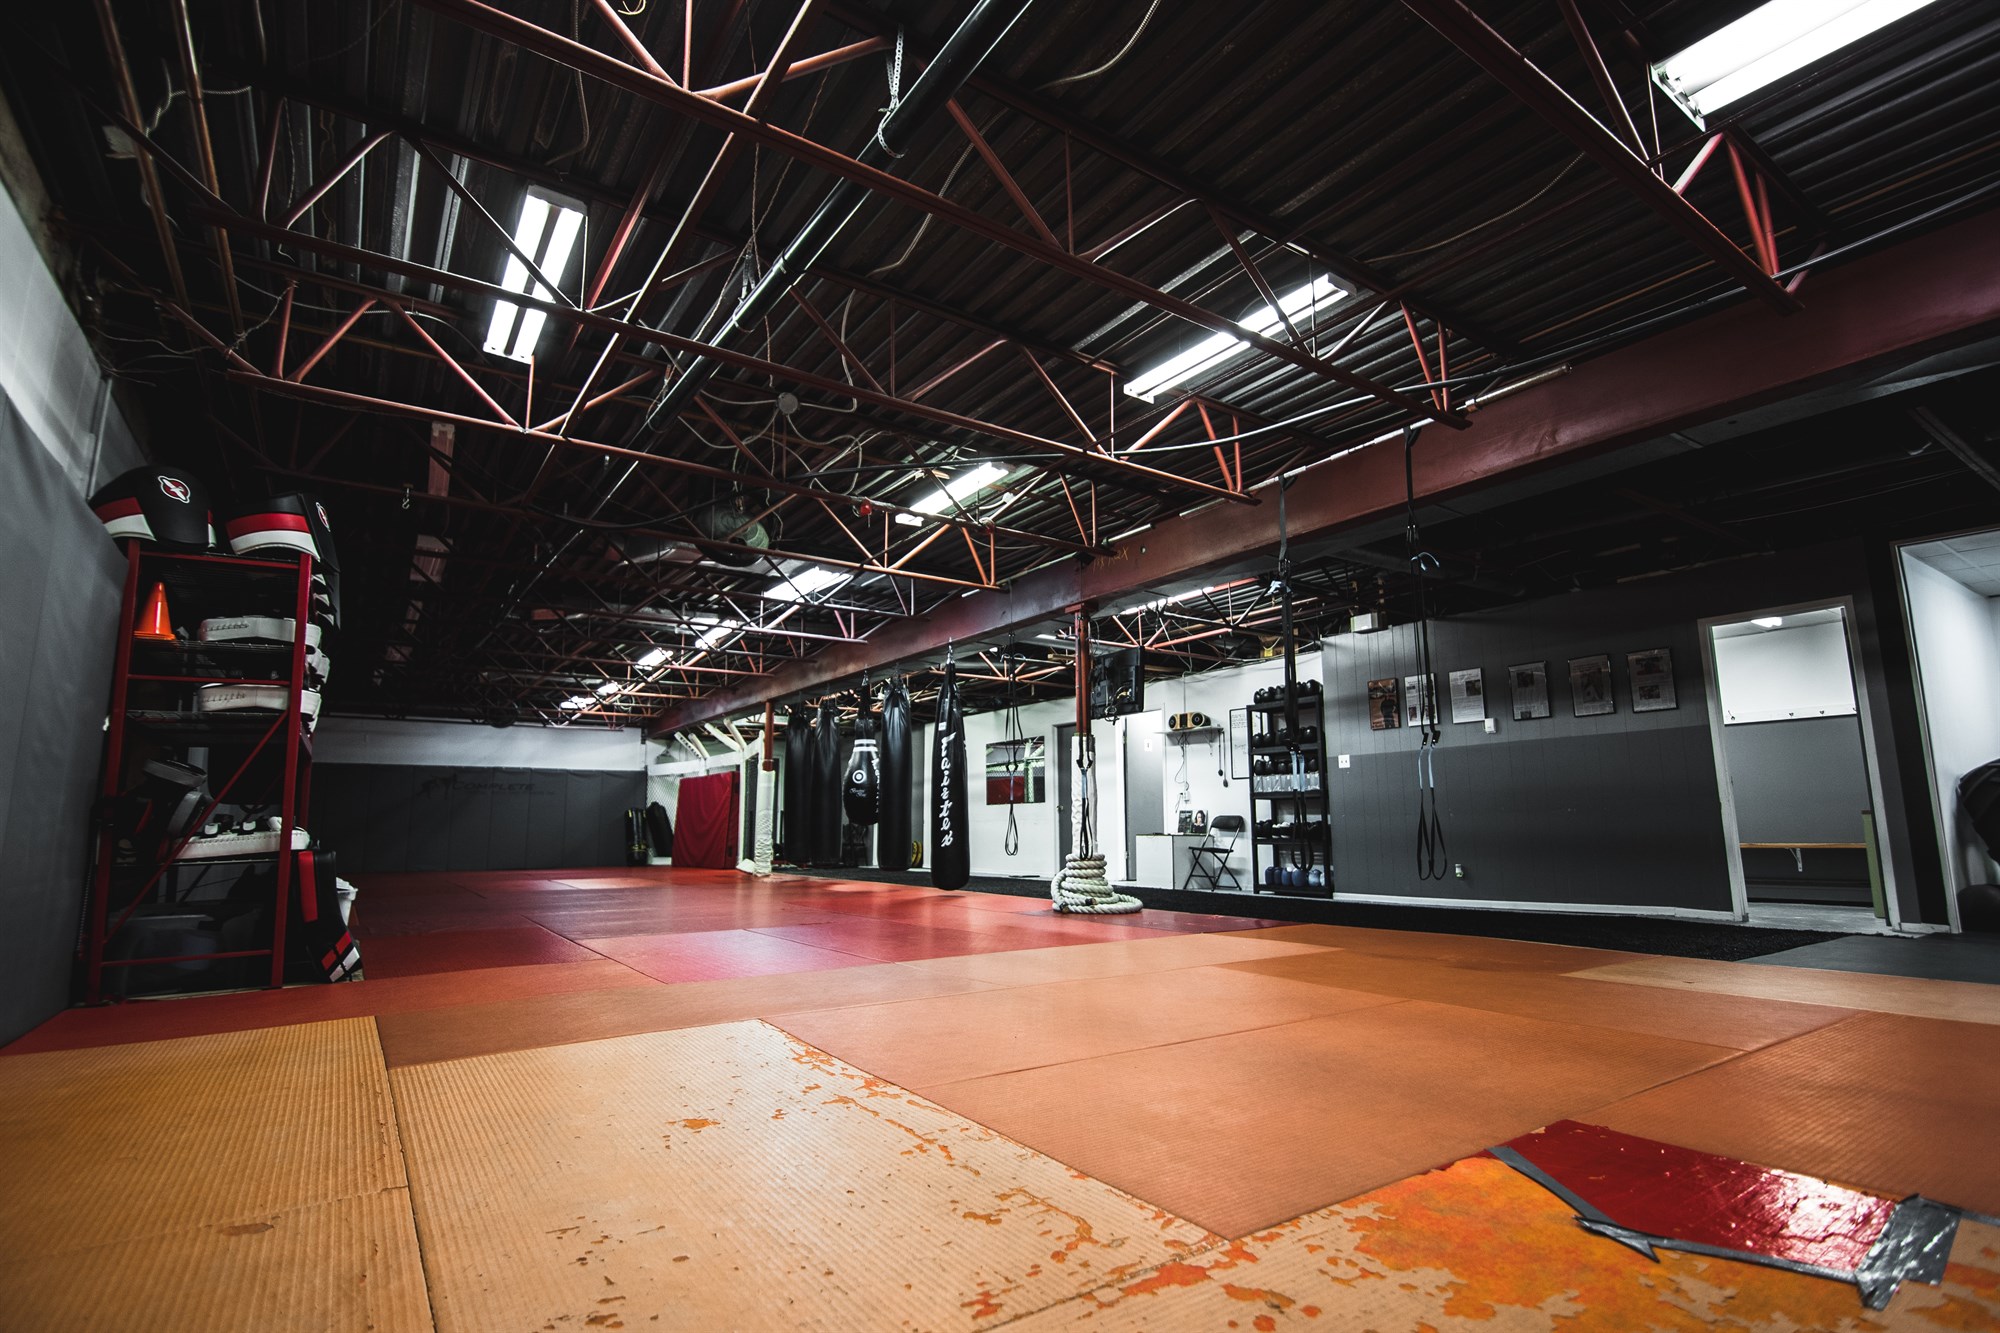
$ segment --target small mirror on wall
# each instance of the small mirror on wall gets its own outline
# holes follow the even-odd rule
[[[986,803],[990,805],[1033,804],[1046,802],[1046,741],[1044,737],[1033,737],[1027,739],[989,743],[986,748]]]

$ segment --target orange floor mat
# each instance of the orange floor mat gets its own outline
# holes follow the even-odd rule
[[[359,931],[365,973],[382,979],[458,970],[585,962],[602,956],[538,925],[459,930],[431,934],[375,936]]]
[[[272,1027],[297,1023],[417,1011],[505,999],[657,985],[653,979],[610,959],[596,958],[586,962],[469,970],[150,1001],[67,1010],[0,1050],[0,1057],[50,1050],[71,1049]]]
[[[1253,937],[1345,949],[1359,953],[1392,958],[1419,958],[1485,970],[1519,970],[1561,973],[1640,959],[1645,955],[1592,948],[1481,936],[1302,923],[1246,932]]]
[[[1735,1055],[1725,1048],[1416,1001],[1402,1001],[1301,1022],[917,1089],[942,1104],[1223,1235],[1239,1236],[1528,1132]]]
[[[1010,1333],[1045,1333],[1076,1328],[1116,1333],[1144,1330],[1379,1330],[1383,1333],[1486,1333],[1559,1329],[1567,1333],[1878,1333],[1882,1330],[1964,1330],[2000,1327],[2000,1230],[1970,1222],[1962,1227],[1940,1287],[1905,1282],[1884,1312],[1866,1310],[1852,1284],[1729,1260],[1661,1250],[1658,1262],[1577,1227],[1567,1205],[1497,1160],[1474,1158],[1405,1180],[1340,1205],[1117,1282],[1009,1324]]]
[[[1230,964],[1231,968],[1263,975],[1415,999],[1425,999],[1556,1022],[1571,1022],[1750,1050],[1850,1017],[1856,1011],[1706,993],[1674,991],[1519,970],[1492,970],[1407,957],[1387,957],[1341,949]]]
[[[1396,1001],[1386,997],[1209,967],[1082,980],[778,1016],[770,1021],[799,1037],[878,1076],[908,1086],[928,1086],[1297,1021]]]
[[[987,1328],[1194,1250],[1213,1239],[1191,1226],[807,1047],[762,1023],[746,1022],[423,1066],[394,1074],[424,1254],[440,1331],[576,1328],[942,1330]]]
[[[998,985],[1022,985],[1203,966],[1316,951],[1316,946],[1255,938],[1254,934],[1179,934],[1155,933],[1153,937],[927,959],[910,965],[933,972],[970,978]]]
[[[739,1020],[806,1009],[881,1002],[981,989],[983,982],[924,971],[909,964],[865,964],[826,971],[758,976],[519,999],[383,1016],[378,1022],[387,1062],[393,1067]]]
[[[0,1322],[10,1328],[239,1329],[326,1327],[429,1328],[392,1101],[372,1022],[362,1019],[11,1058],[0,1069]]]
[[[662,982],[671,983],[822,970],[869,964],[870,960],[854,955],[797,943],[752,930],[727,929],[710,931],[605,937],[579,941],[583,945]]]
[[[1755,998],[1827,1005],[1920,1017],[2000,1025],[2000,986],[1819,969],[1671,958],[1641,957],[1582,970],[1578,975],[1627,985],[1656,987],[1677,991],[1700,990]]]
[[[1577,1117],[1622,1131],[1897,1195],[1915,1192],[1973,1210],[2000,1214],[2000,1156],[1994,1140],[2000,1129],[2000,1027],[1889,1015],[1865,1014]]]

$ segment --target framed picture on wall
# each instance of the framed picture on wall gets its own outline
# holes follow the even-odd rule
[[[1512,715],[1515,720],[1547,719],[1552,715],[1548,682],[1548,667],[1546,661],[1513,665],[1507,668],[1512,690]]]
[[[1632,709],[1636,713],[1677,709],[1677,696],[1670,649],[1661,648],[1628,653],[1627,660]]]
[[[1572,694],[1574,716],[1581,717],[1610,714],[1615,711],[1610,660],[1608,653],[1568,660],[1568,665]]]
[[[1367,681],[1368,701],[1368,713],[1371,730],[1381,731],[1399,729],[1402,725],[1401,682],[1392,677]]]
[[[1403,683],[1404,690],[1406,727],[1418,728],[1434,725],[1437,715],[1437,693],[1434,680],[1417,674],[1405,676]]]
[[[1247,780],[1250,776],[1250,756],[1251,732],[1248,707],[1239,707],[1229,711],[1227,716],[1228,770],[1231,780]]]
[[[1486,716],[1486,706],[1483,685],[1483,671],[1479,667],[1450,672],[1452,722],[1457,723],[1482,722]]]

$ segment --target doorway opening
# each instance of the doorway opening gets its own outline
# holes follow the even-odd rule
[[[1710,717],[1736,909],[1751,923],[1862,932],[1897,928],[1876,813],[1881,807],[1865,698],[1858,687],[1851,607],[1841,602],[1780,608],[1749,616],[1702,622],[1710,686]]]

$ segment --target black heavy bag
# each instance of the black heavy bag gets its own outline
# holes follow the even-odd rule
[[[795,865],[805,865],[809,859],[811,818],[809,798],[813,750],[813,730],[810,710],[801,704],[794,704],[787,721],[783,784],[784,836],[782,842],[782,858]]]
[[[841,858],[841,771],[840,740],[836,707],[830,699],[820,704],[815,732],[815,750],[810,802],[813,813],[811,862],[820,866],[838,866]]]
[[[626,856],[628,865],[637,866],[647,864],[650,854],[650,844],[646,821],[646,812],[643,807],[631,807],[626,810]]]
[[[961,890],[969,880],[969,856],[967,819],[966,743],[954,667],[947,663],[938,701],[938,719],[935,731],[932,780],[933,800],[930,829],[931,847],[931,875],[934,886],[944,890]]]
[[[673,851],[674,830],[671,819],[665,807],[659,801],[653,801],[644,809],[652,857],[671,858]]]
[[[879,793],[878,864],[881,869],[903,871],[911,865],[911,810],[913,790],[913,771],[911,751],[910,699],[905,685],[899,678],[888,686],[881,712],[881,737],[879,761]]]
[[[847,763],[843,794],[843,809],[849,823],[860,826],[874,825],[878,822],[880,801],[878,719],[872,712],[863,711],[857,720],[855,742]]]

